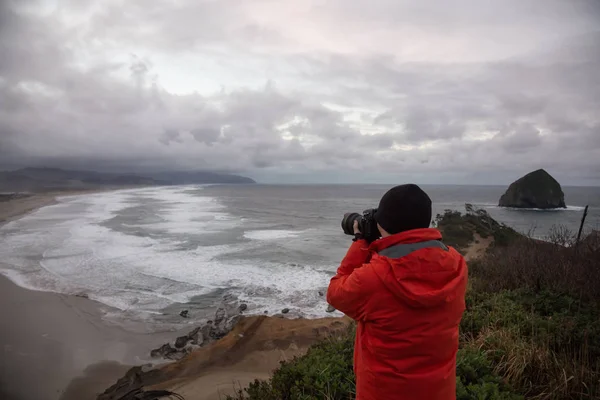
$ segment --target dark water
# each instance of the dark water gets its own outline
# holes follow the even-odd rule
[[[0,271],[18,284],[29,288],[70,293],[86,293],[89,297],[116,308],[113,317],[124,319],[142,318],[158,325],[180,320],[178,310],[189,308],[194,316],[205,316],[201,311],[212,309],[223,295],[235,296],[249,305],[249,312],[278,312],[285,307],[296,313],[311,316],[325,316],[326,302],[318,291],[324,291],[350,243],[350,237],[341,233],[340,222],[344,213],[375,207],[389,186],[346,186],[225,185],[221,186],[188,186],[139,189],[62,198],[59,204],[47,207],[0,228]],[[568,209],[555,211],[499,209],[496,205],[505,188],[490,186],[422,186],[434,202],[434,215],[447,209],[464,210],[464,203],[470,203],[486,210],[495,218],[521,231],[544,237],[555,224],[576,231],[586,203],[590,206],[586,229],[598,228],[600,224],[600,188],[564,187]]]
[[[381,185],[325,185],[304,186],[257,185],[253,186],[215,186],[206,188],[206,193],[220,198],[223,203],[227,205],[229,211],[241,216],[258,217],[267,225],[309,228],[314,227],[333,232],[339,229],[339,221],[345,212],[353,211],[360,212],[364,209],[376,207],[381,197],[390,187]],[[554,225],[564,226],[574,231],[578,229],[585,205],[590,205],[585,226],[587,231],[600,228],[600,187],[563,187],[568,208],[564,210],[521,210],[500,208],[496,206],[506,187],[494,186],[422,185],[432,200],[435,215],[449,209],[464,211],[464,203],[470,203],[489,212],[494,218],[509,225],[523,233],[531,233],[539,237],[545,236]]]

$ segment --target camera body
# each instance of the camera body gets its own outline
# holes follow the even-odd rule
[[[368,209],[363,211],[362,215],[355,213],[345,213],[341,223],[344,233],[348,235],[354,235],[353,224],[354,226],[354,221],[358,221],[359,229],[366,241],[370,243],[378,239],[380,235],[374,216],[377,210],[378,209]]]

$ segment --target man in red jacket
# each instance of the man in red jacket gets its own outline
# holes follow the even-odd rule
[[[454,249],[443,244],[440,232],[436,229],[429,228],[432,214],[430,198],[415,184],[396,186],[383,196],[374,216],[382,238],[370,243],[363,239],[356,221],[354,225],[355,239],[330,283],[327,293],[328,303],[357,321],[354,361],[357,400],[455,400],[456,368],[456,355],[458,350],[459,326],[465,306],[465,294],[467,283],[467,267],[464,258]]]

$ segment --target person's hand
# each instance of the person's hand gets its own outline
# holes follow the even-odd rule
[[[355,234],[359,234],[361,233],[359,227],[358,221],[356,220],[355,220],[353,225],[354,233]]]

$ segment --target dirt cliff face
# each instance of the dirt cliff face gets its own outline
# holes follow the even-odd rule
[[[143,366],[134,367],[120,380],[98,397],[98,400],[114,400],[118,399],[129,400],[128,393],[133,393],[137,390],[154,390],[169,389],[187,398],[202,399],[220,398],[215,396],[224,392],[217,387],[221,381],[229,381],[229,389],[233,389],[232,380],[238,382],[268,377],[271,371],[277,367],[280,361],[284,361],[305,353],[309,346],[332,335],[345,330],[351,322],[350,318],[295,319],[261,316],[250,316],[241,318],[230,333],[221,339],[194,351],[177,361],[154,368]]]
[[[508,189],[501,197],[498,205],[504,207],[549,209],[558,208],[566,208],[563,191],[559,183],[549,174],[544,169],[540,169],[524,176],[511,184]]]

